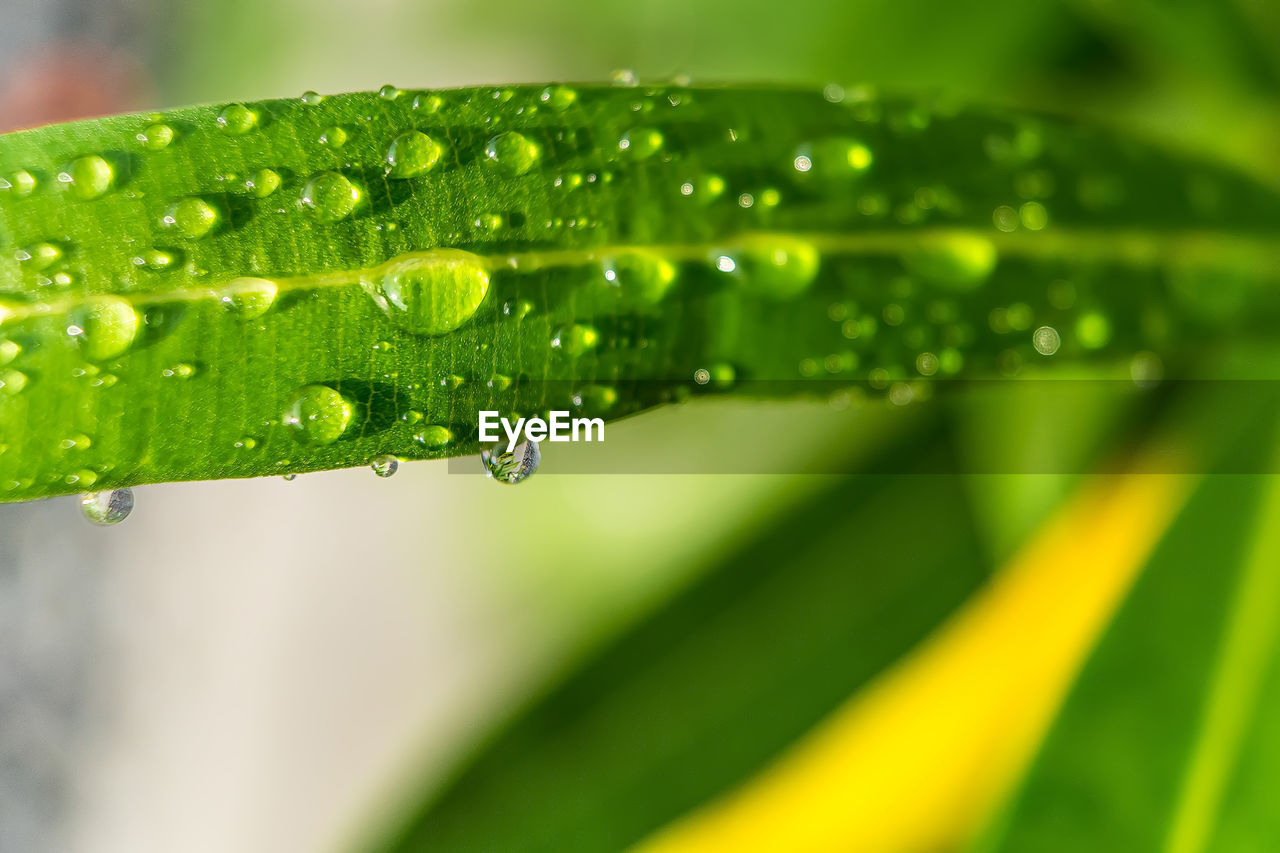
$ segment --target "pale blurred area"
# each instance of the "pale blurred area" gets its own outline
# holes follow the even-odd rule
[[[0,508],[0,853],[183,851],[334,851],[352,849],[411,792],[440,777],[471,744],[587,649],[725,553],[760,523],[815,489],[814,478],[778,476],[555,476],[559,447],[546,449],[541,473],[518,488],[447,473],[444,463],[408,463],[389,481],[362,469],[268,480],[139,487],[133,517],[111,530],[91,528],[70,499]],[[935,86],[1007,99],[1043,82],[1016,71],[1054,52],[1071,53],[1058,18],[1026,0],[867,0],[851,13],[844,3],[806,0],[782,4],[720,0],[601,4],[384,0],[0,0],[0,128],[134,109],[361,89],[560,79],[605,80],[614,68],[633,67],[642,78],[847,80]],[[728,458],[780,436],[800,456],[856,442],[849,420],[821,402],[756,407],[746,402],[683,406],[609,427],[609,452],[635,456],[688,446]],[[746,422],[759,425],[738,447],[708,440]]]

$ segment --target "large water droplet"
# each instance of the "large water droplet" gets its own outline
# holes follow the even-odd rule
[[[366,288],[394,324],[408,332],[423,335],[441,335],[457,329],[473,316],[487,293],[490,279],[482,257],[459,250],[435,250],[400,257],[383,266],[377,281],[366,284]]]
[[[99,361],[115,357],[127,351],[136,338],[140,324],[138,315],[131,304],[123,298],[111,295],[98,295],[90,297],[72,312],[72,324],[67,327],[68,334],[77,339],[86,358],[92,361]]]
[[[392,178],[404,179],[424,174],[436,166],[443,152],[443,147],[425,133],[415,130],[399,134],[393,139],[388,148],[385,157],[388,167],[388,176]]]
[[[347,218],[356,210],[362,199],[361,189],[347,177],[338,172],[326,171],[313,176],[304,186],[301,194],[300,201],[303,207],[311,211],[320,221],[331,223]]]
[[[218,209],[205,199],[197,197],[188,197],[174,202],[167,208],[162,220],[163,226],[189,239],[199,239],[213,232],[218,225],[221,216]]]
[[[651,251],[645,250],[632,250],[607,258],[602,263],[602,272],[607,283],[620,288],[624,298],[638,304],[656,304],[663,298],[677,277],[677,268],[672,262]]]
[[[229,282],[219,296],[220,302],[229,309],[246,319],[255,319],[262,316],[272,307],[278,292],[276,283],[267,279],[251,277],[240,277]]]
[[[325,129],[318,138],[319,143],[324,146],[331,149],[340,149],[346,144],[349,139],[349,133],[343,126],[332,126]]]
[[[354,423],[356,410],[354,404],[336,390],[326,385],[312,384],[297,389],[287,401],[281,421],[288,428],[293,438],[302,444],[322,446],[331,444],[339,439]]]
[[[526,173],[533,167],[540,157],[540,148],[536,143],[518,132],[505,132],[490,139],[485,149],[486,158],[504,172],[512,176],[518,176]]]
[[[92,200],[104,195],[114,186],[115,174],[110,162],[98,155],[87,155],[72,160],[57,176],[57,180],[66,187],[69,193],[76,198],[83,200]]]
[[[933,284],[958,291],[972,290],[985,281],[995,269],[999,256],[993,242],[977,234],[955,233],[923,240],[902,256],[903,265],[908,271]]]
[[[243,185],[245,192],[257,198],[265,198],[271,195],[280,187],[282,180],[277,172],[269,168],[264,168],[256,171],[245,180]]]
[[[236,136],[245,134],[257,126],[258,116],[254,111],[242,104],[237,103],[226,106],[215,119],[219,129],[230,135]]]
[[[502,441],[481,452],[481,460],[489,477],[498,482],[509,484],[517,484],[526,480],[535,473],[540,463],[540,451],[538,443],[534,441],[525,441],[518,444],[508,451],[506,441]]]
[[[134,496],[130,487],[89,493],[81,495],[81,510],[86,519],[97,525],[106,526],[117,524],[126,519],[134,509]]]
[[[376,457],[372,462],[370,466],[377,477],[384,478],[388,478],[394,475],[398,471],[399,465],[399,459],[393,455],[387,454]]]
[[[28,377],[20,371],[12,369],[0,370],[0,394],[11,397],[19,394],[24,390],[28,383]]]

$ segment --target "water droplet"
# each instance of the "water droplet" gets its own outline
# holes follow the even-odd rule
[[[400,97],[403,91],[391,84],[388,84],[381,87],[379,91],[379,97],[385,100],[394,100]]]
[[[1035,201],[1025,202],[1020,208],[1019,217],[1022,227],[1032,231],[1038,231],[1044,229],[1048,224],[1049,219],[1048,212],[1044,205]]]
[[[380,478],[388,478],[394,475],[398,471],[399,465],[399,459],[393,455],[387,454],[376,457],[372,462],[370,466],[376,476]]]
[[[443,448],[453,441],[453,433],[445,427],[440,425],[428,425],[412,437],[416,442],[431,450],[438,450]]]
[[[313,176],[304,186],[301,194],[300,201],[303,207],[311,211],[320,221],[328,223],[337,222],[350,216],[358,207],[362,198],[361,189],[347,177],[338,172],[326,171]]]
[[[366,288],[393,323],[408,332],[421,335],[442,335],[457,329],[473,316],[487,293],[489,284],[489,274],[481,257],[458,250],[436,250],[399,257],[383,266],[376,282],[366,283]]]
[[[311,106],[318,105],[324,100],[324,96],[312,90],[308,90],[300,96],[300,100],[305,104]]]
[[[320,135],[318,140],[321,145],[333,149],[340,149],[346,144],[349,138],[349,134],[347,130],[340,126],[332,126],[325,129]]]
[[[106,194],[113,186],[115,179],[114,171],[110,163],[100,155],[87,155],[72,160],[57,176],[57,180],[66,187],[72,196],[82,200],[93,200]]]
[[[61,259],[62,251],[58,246],[47,242],[41,242],[19,249],[15,254],[16,259],[25,266],[35,270],[44,270],[51,266]]]
[[[11,369],[0,371],[0,394],[11,397],[20,394],[25,388],[28,382],[28,377],[23,373],[17,370]]]
[[[205,199],[197,197],[188,197],[174,202],[167,208],[162,220],[163,227],[174,231],[186,238],[194,240],[202,238],[213,232],[218,225],[221,217],[218,209]]]
[[[197,369],[194,365],[187,363],[178,363],[161,371],[163,377],[186,379],[193,377],[197,373]]]
[[[81,510],[87,520],[97,525],[108,526],[120,523],[128,517],[134,508],[134,495],[129,487],[88,493],[81,496]]]
[[[22,353],[22,347],[17,343],[6,338],[0,338],[0,366],[12,363]]]
[[[152,248],[131,259],[134,265],[160,272],[173,268],[178,259],[174,253]]]
[[[682,196],[691,198],[695,201],[704,205],[710,203],[722,195],[726,188],[726,181],[718,175],[706,173],[682,183],[679,187],[679,191]],[[739,203],[745,207],[750,207],[754,200],[747,194],[739,197]],[[742,204],[743,197],[750,199],[746,204]]]
[[[819,265],[819,252],[812,244],[801,239],[777,235],[761,235],[743,243],[740,250],[730,255],[719,255],[713,259],[717,269],[739,276],[747,289],[771,299],[789,299],[807,290],[817,276]]]
[[[611,81],[615,86],[624,87],[634,87],[639,85],[639,80],[635,71],[631,69],[616,69],[611,74]]]
[[[276,283],[267,279],[251,277],[241,277],[232,280],[224,287],[219,296],[220,303],[245,319],[255,319],[264,315],[273,305],[278,293],[278,287]]]
[[[68,334],[77,339],[86,358],[92,361],[99,361],[115,357],[127,351],[136,338],[140,324],[139,317],[130,303],[121,297],[110,295],[96,295],[89,298],[72,312],[72,325],[68,326]]]
[[[281,422],[289,428],[291,436],[300,443],[308,445],[328,445],[338,440],[350,427],[355,419],[356,410],[352,402],[334,389],[325,385],[314,384],[301,387],[293,393],[286,404]]]
[[[987,280],[997,265],[998,255],[994,242],[975,234],[954,233],[922,241],[902,256],[902,263],[909,272],[933,284],[949,289],[960,291],[972,290]]]
[[[576,103],[578,95],[575,89],[561,85],[555,85],[544,88],[539,97],[540,101],[558,111],[564,111]]]
[[[820,183],[825,180],[846,181],[867,171],[871,167],[874,158],[870,149],[860,141],[843,137],[836,137],[819,140],[799,147],[791,160],[797,181],[813,181]]]
[[[540,157],[540,148],[536,143],[517,132],[505,132],[490,139],[485,149],[485,157],[508,175],[517,176],[525,174],[533,167]]]
[[[176,135],[174,130],[169,124],[157,123],[148,126],[142,131],[136,134],[136,139],[144,148],[154,151],[158,151],[170,146]]]
[[[618,149],[635,159],[646,159],[661,150],[665,141],[662,133],[655,128],[635,128],[624,133],[618,144]]]
[[[444,104],[443,99],[437,95],[429,93],[420,93],[413,98],[412,105],[412,109],[427,114],[435,114]]]
[[[526,480],[536,472],[540,462],[540,451],[537,441],[523,441],[507,451],[507,442],[503,441],[481,452],[481,460],[489,477],[504,484],[517,484]]]
[[[1034,331],[1032,338],[1033,345],[1036,351],[1042,355],[1048,356],[1056,353],[1061,345],[1061,338],[1057,330],[1049,326],[1041,326]]]
[[[388,167],[388,177],[401,179],[413,177],[426,173],[436,166],[443,153],[443,147],[429,136],[421,131],[411,130],[400,134],[394,138],[388,147],[385,157]]]
[[[654,252],[645,250],[635,250],[622,253],[605,259],[602,263],[602,270],[605,281],[610,285],[619,287],[624,298],[639,304],[655,304],[661,301],[677,277],[677,268],[673,263]]]
[[[280,187],[282,180],[277,172],[267,167],[256,171],[245,180],[243,185],[245,192],[257,198],[265,198],[271,195]]]
[[[37,182],[34,176],[27,170],[18,170],[6,177],[0,176],[0,192],[11,192],[19,197],[29,196],[35,190]]]
[[[572,358],[577,358],[596,348],[599,342],[599,335],[596,329],[588,325],[578,324],[573,324],[556,329],[550,342],[552,348],[567,355]]]
[[[217,126],[224,132],[230,135],[237,136],[245,134],[256,127],[258,123],[258,116],[254,111],[242,104],[236,103],[227,106],[221,110],[216,119]]]

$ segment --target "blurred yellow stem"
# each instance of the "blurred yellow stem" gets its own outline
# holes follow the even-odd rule
[[[911,655],[848,702],[758,776],[727,795],[656,833],[637,847],[638,853],[707,853],[711,851],[873,851],[877,853],[913,853],[956,848],[979,831],[1023,773],[1082,664],[1190,491],[1193,477],[1156,474],[1125,474],[1092,478],[993,579],[990,584]]]

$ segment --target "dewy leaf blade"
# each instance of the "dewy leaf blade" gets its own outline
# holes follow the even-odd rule
[[[537,87],[359,94],[210,106],[57,125],[0,138],[0,499],[10,500],[156,481],[251,476],[361,465],[382,454],[425,459],[476,452],[478,410],[525,415],[558,408],[611,419],[696,392],[783,394],[856,382],[877,393],[927,377],[1014,376],[1027,365],[1125,358],[1150,350],[1174,365],[1177,354],[1217,337],[1267,331],[1277,312],[1274,231],[1280,204],[1274,194],[1226,171],[1045,119],[853,92],[836,104],[814,92],[762,89]]]

